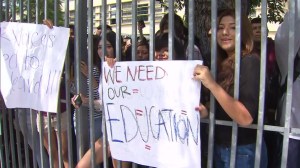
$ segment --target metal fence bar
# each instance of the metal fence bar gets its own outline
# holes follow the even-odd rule
[[[2,12],[3,10],[3,0],[0,0],[0,12],[1,10],[0,18],[0,22],[4,21],[3,20]]]
[[[122,52],[122,44],[123,42],[121,36],[122,31],[121,30],[121,13],[122,11],[117,9],[122,9],[122,4],[121,0],[117,0],[116,3],[116,10],[117,8],[116,13],[116,50],[117,60],[121,60]]]
[[[76,92],[78,93],[87,94],[87,83],[82,76],[80,70],[80,62],[84,60],[86,63],[87,59],[86,60],[87,52],[87,36],[86,38],[87,32],[87,10],[86,5],[87,7],[87,1],[85,0],[81,0],[79,1],[75,1],[75,9],[76,7],[75,16],[75,74]],[[82,114],[85,112],[88,112],[88,108],[82,107],[82,106],[77,110],[76,111],[76,132],[78,161],[82,158],[88,148],[89,144],[88,140],[86,137],[88,136],[88,132],[84,131],[87,127],[87,119],[88,121],[87,115]]]
[[[136,60],[137,46],[137,1],[132,1],[132,33],[131,38],[132,42],[131,47],[132,60],[134,61]]]
[[[21,150],[21,145],[20,130],[20,124],[22,124],[18,121],[20,121],[18,117],[18,111],[19,113],[18,109],[15,109],[14,114],[15,118],[15,122],[13,123],[15,123],[16,139],[17,149],[18,163],[18,167],[23,167],[23,164]],[[25,150],[25,145],[24,148]]]
[[[289,52],[288,57],[288,66],[287,85],[286,98],[285,119],[284,130],[283,143],[282,150],[281,167],[286,167],[287,163],[288,149],[289,142],[290,128],[290,121],[292,105],[292,96],[293,82],[294,60],[293,58],[295,54],[296,54],[294,50],[295,42],[295,5],[296,5],[295,1],[289,1],[289,35],[288,33],[289,39],[289,43],[288,48]]]
[[[5,12],[5,21],[9,21],[9,0],[5,0],[5,9],[6,7]]]
[[[10,138],[9,138],[11,153],[11,159],[12,167],[15,168],[17,167],[16,162],[17,162],[16,157],[15,142],[14,131],[13,122],[12,115],[13,111],[11,109],[9,110],[8,111],[8,115],[9,119],[8,117],[9,130]]]
[[[258,110],[257,133],[256,141],[255,160],[255,167],[259,167],[260,165],[261,159],[260,161],[261,156],[261,152],[263,139],[263,128],[264,122],[265,96],[266,80],[265,82],[266,76],[266,68],[267,42],[267,1],[263,0],[261,6],[262,10],[261,33],[261,51],[260,56],[261,54],[260,60],[261,58],[260,71],[260,83],[259,104]]]
[[[239,84],[240,70],[239,72],[240,67],[240,63],[241,47],[241,42],[240,44],[241,38],[241,1],[237,0],[235,2],[235,33],[236,31],[235,38],[235,67],[234,78],[235,76],[234,83],[234,98],[237,99],[238,99],[239,95]],[[232,128],[231,150],[230,159],[230,167],[233,168],[235,167],[236,157],[237,143],[238,131],[238,127],[236,122],[234,122]]]
[[[155,48],[155,39],[154,41],[155,37],[155,1],[150,1],[150,13],[149,17],[150,21],[150,34],[149,39],[150,37],[149,44],[149,60],[152,61],[154,60]]]
[[[68,84],[70,80],[70,57],[70,47],[68,47],[65,62],[65,74],[64,72],[65,80],[65,84],[67,84],[65,88],[66,100],[66,107],[67,119],[67,123],[69,123],[67,126],[67,130],[68,148],[68,154],[69,168],[73,168],[74,167],[73,156],[73,147],[72,130],[73,132],[72,123],[71,109],[70,104],[71,104],[70,99],[70,87],[68,87]],[[69,0],[65,0],[64,3],[65,10],[64,17],[64,25],[65,27],[69,27]],[[70,43],[70,38],[69,41]]]
[[[27,12],[27,23],[30,23],[31,21],[31,12]],[[30,5],[30,1],[27,1],[27,5],[26,3],[27,7],[27,11],[30,11],[31,9]]]
[[[168,3],[168,8],[169,6],[168,11],[169,9],[168,18],[168,37],[169,35],[168,40],[168,54],[169,56],[168,60],[173,60],[174,58],[174,38],[175,34],[174,21],[174,0],[169,0]],[[161,31],[160,33],[162,33]]]
[[[18,113],[24,113],[22,114],[17,115],[20,116],[19,120],[21,125],[20,125],[23,129],[24,130],[23,135],[24,146],[25,156],[25,167],[29,167],[29,154],[28,143],[28,139],[30,132],[28,132],[27,121],[27,117],[29,112],[24,109],[20,109],[19,108]]]
[[[3,151],[4,153],[3,148],[4,150],[3,145],[3,141],[2,126],[3,121],[2,118],[3,120],[2,116],[4,112],[4,110],[0,109],[0,166],[3,167],[5,166],[5,159],[3,155]]]
[[[21,0],[19,0],[19,9],[20,21],[18,22],[23,22],[24,20],[24,16],[23,13],[24,15],[24,11],[23,7],[24,9],[23,5],[23,1]],[[0,11],[1,11],[1,10],[0,9]]]
[[[3,116],[2,115],[3,119],[3,128],[4,144],[5,148],[4,146],[5,152],[5,159],[6,167],[10,167],[10,158],[9,160],[10,155],[9,148],[10,150],[9,146],[9,142],[8,137],[9,137],[8,132],[8,128],[9,130],[7,122],[8,121],[7,116],[7,110],[3,110],[3,114],[2,112]]]
[[[189,6],[188,15],[188,32],[189,30],[188,39],[188,47],[187,49],[189,54],[188,55],[188,60],[192,60],[194,57],[194,24],[195,26],[194,21],[195,21],[194,16],[194,8],[195,4],[193,0],[190,0],[188,6]]]
[[[44,122],[43,124],[42,116],[37,114],[39,114],[42,112],[33,111],[35,110],[30,109],[30,115],[32,131],[30,136],[32,137],[32,152],[33,158],[37,155],[35,147],[36,148],[34,144],[37,143],[39,143],[40,149],[41,158],[45,157],[42,151],[43,147],[43,136],[42,136],[44,132],[43,129],[40,130],[39,137],[39,142],[36,142],[37,136],[36,138],[37,132],[37,127],[39,123],[41,127],[41,128],[44,127]],[[33,161],[34,165],[33,163],[34,168],[36,168],[37,167],[36,162]],[[44,165],[44,162],[42,158],[41,160],[41,164]],[[36,114],[36,115],[34,114],[35,112]],[[38,116],[38,120],[37,119]],[[36,122],[38,121],[38,123]]]
[[[93,1],[88,1],[88,9],[87,13],[88,19],[87,17],[88,25],[88,33],[87,31],[88,37],[88,78],[90,79],[88,85],[89,91],[88,96],[89,94],[89,120],[90,130],[89,128],[90,134],[90,141],[91,157],[90,161],[91,163],[91,167],[95,167],[96,166],[95,159],[95,142],[94,117],[94,105],[93,86],[93,81],[91,80],[93,77],[93,53],[94,55],[93,48],[94,47],[93,40]]]
[[[210,98],[210,103],[209,124],[209,129],[208,142],[210,142],[212,143],[208,143],[208,147],[207,166],[208,168],[212,168],[213,166],[214,145],[215,125],[215,108],[216,110],[215,103],[215,99],[213,95],[211,93]],[[214,78],[215,79],[216,79],[217,65],[216,57],[217,59],[217,40],[216,42],[217,36],[217,10],[210,10],[212,11],[211,14],[211,72]],[[212,0],[211,3],[211,8],[213,9],[217,9],[217,0]]]
[[[12,17],[11,15],[11,21],[15,22],[16,20],[16,0],[12,0],[12,8],[11,13]]]
[[[108,149],[107,135],[106,128],[106,119],[104,113],[105,115],[105,108],[103,108],[102,114],[102,121],[103,139],[103,154],[104,160],[103,165],[105,168],[109,166],[108,161],[108,157],[107,153]],[[107,2],[106,0],[102,0],[102,4],[101,9],[102,13],[101,18],[101,24],[102,32],[106,32],[107,10]],[[103,49],[106,48],[106,33],[104,33],[100,36],[102,36],[102,47]],[[102,50],[103,57],[104,56],[108,53],[107,52],[106,50]],[[101,63],[103,68],[104,58],[101,58],[103,59]],[[101,89],[103,94],[103,88],[101,84]],[[103,99],[102,100],[102,104],[104,104]],[[102,97],[104,96],[102,95],[101,95]]]

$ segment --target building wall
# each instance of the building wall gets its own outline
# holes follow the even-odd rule
[[[122,5],[121,21],[122,25],[121,32],[124,35],[131,35],[132,31],[132,0],[122,0]],[[150,1],[148,0],[137,0],[138,10],[137,8],[138,18],[143,18],[146,27],[142,30],[145,35],[149,34],[150,30],[150,22],[149,18],[150,10]],[[116,28],[115,20],[116,10],[116,1],[114,0],[107,0],[107,24],[111,26],[115,32]],[[94,1],[93,8],[93,17],[94,23],[93,27],[94,33],[96,29],[101,23],[101,5],[102,1]],[[156,32],[159,28],[159,23],[164,14],[167,12],[159,3],[160,2],[155,2],[155,30]],[[70,19],[70,23],[74,23],[75,17],[75,2],[74,0],[70,0],[69,5]],[[182,11],[181,14],[183,13]]]

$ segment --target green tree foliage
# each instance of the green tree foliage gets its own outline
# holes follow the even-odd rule
[[[268,22],[281,23],[283,20],[283,15],[284,11],[285,1],[281,0],[267,0],[268,10],[267,16]],[[248,2],[247,13],[254,13],[256,7],[260,7],[261,5],[261,0],[247,0]],[[180,10],[188,6],[187,1],[185,0],[175,0],[174,2],[174,6],[175,10]],[[226,4],[228,4],[227,7],[232,7],[234,6],[229,4],[234,4],[234,1],[230,2],[222,0],[221,1],[219,0],[218,3],[222,9],[225,5]],[[167,0],[155,0],[160,2],[162,6],[163,7],[167,8],[168,4]],[[224,1],[224,4],[222,4],[222,1]],[[207,0],[207,2],[209,1],[211,0]]]
[[[28,11],[28,0],[23,0],[25,1],[22,1],[23,8],[23,12],[24,14],[22,20],[27,22],[28,17],[28,13],[30,18],[29,22],[35,22],[36,20],[36,16],[38,19],[38,23],[42,23],[42,21],[45,17],[45,12],[44,8],[45,4],[43,3],[46,1],[42,0],[38,0],[38,2],[37,4],[35,0],[29,0],[30,5],[29,8],[29,12]],[[47,11],[46,15],[48,19],[51,19],[54,23],[55,19],[55,13],[57,17],[57,25],[59,26],[63,26],[64,24],[64,14],[62,11],[62,0],[57,0],[57,10],[55,10],[55,5],[54,7],[55,1],[56,0],[47,0]],[[21,11],[20,10],[20,5],[18,1],[17,6],[17,12]],[[38,10],[35,9],[37,8]]]

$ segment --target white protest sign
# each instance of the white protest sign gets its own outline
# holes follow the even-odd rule
[[[108,138],[111,152],[114,159],[133,162],[153,167],[174,168],[201,167],[200,118],[199,112],[195,112],[195,107],[199,105],[200,97],[200,83],[192,79],[193,70],[196,64],[202,64],[202,61],[144,61],[140,62],[117,62],[113,69],[109,68],[105,62],[102,74],[104,108]]]
[[[60,86],[60,81],[69,38],[69,28],[55,27],[51,29],[44,25],[30,24],[26,23],[2,22],[0,29],[1,61],[1,91],[7,108],[31,108],[36,110],[52,112],[56,112],[57,110],[58,93]]]

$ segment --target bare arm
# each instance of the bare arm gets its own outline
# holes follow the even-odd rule
[[[228,115],[236,122],[240,125],[245,126],[250,125],[253,121],[253,119],[250,113],[244,105],[239,101],[235,99],[231,96],[218,84],[216,82],[212,77],[210,73],[208,68],[206,66],[198,65],[195,67],[194,74],[194,79],[201,81],[203,85],[209,89],[221,106]]]

